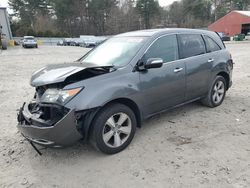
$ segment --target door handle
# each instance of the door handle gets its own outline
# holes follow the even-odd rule
[[[208,60],[208,63],[210,63],[214,62],[214,58],[213,60],[212,58]]]
[[[174,73],[178,73],[182,71],[184,69],[182,68],[176,68],[174,71]]]

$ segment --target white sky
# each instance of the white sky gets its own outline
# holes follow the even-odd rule
[[[174,2],[176,0],[158,0],[161,7],[162,6],[166,6]],[[8,0],[0,0],[0,6],[8,6]]]
[[[171,4],[175,1],[177,0],[158,0],[161,7],[162,6],[166,6]]]

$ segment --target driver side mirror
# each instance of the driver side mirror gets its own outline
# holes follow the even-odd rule
[[[164,62],[163,59],[159,58],[150,58],[145,62],[142,61],[138,62],[138,63],[136,67],[136,70],[139,71],[144,71],[148,69],[151,69],[158,68],[162,67]]]
[[[149,58],[145,64],[144,63],[144,68],[147,69],[159,68],[163,66],[163,59],[159,58],[150,58],[150,60]]]
[[[135,70],[140,71],[144,71],[148,69],[153,69],[162,67],[163,63],[164,63],[163,59],[159,58],[149,58],[146,62],[145,64],[145,62],[141,60],[138,62]]]

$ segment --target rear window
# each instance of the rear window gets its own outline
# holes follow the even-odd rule
[[[204,41],[201,35],[195,34],[181,34],[180,33],[178,42],[179,40],[180,53],[180,57],[181,59],[190,57],[199,55],[204,54],[206,53],[206,49],[205,46]]]
[[[208,36],[204,36],[205,42],[206,42],[207,52],[210,53],[212,52],[221,50],[220,46],[211,38]]]

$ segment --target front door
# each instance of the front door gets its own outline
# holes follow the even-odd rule
[[[145,71],[139,72],[140,80],[140,89],[142,93],[144,103],[143,106],[145,116],[148,116],[168,108],[184,102],[185,98],[185,65],[183,60],[179,60],[177,39],[176,35],[167,35],[158,39],[152,44],[143,57],[142,60],[144,62],[151,58],[159,58],[163,59],[164,63],[161,68],[151,69]]]

